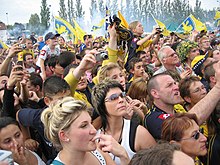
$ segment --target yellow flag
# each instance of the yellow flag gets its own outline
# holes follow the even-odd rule
[[[77,40],[79,40],[83,41],[83,37],[86,33],[79,25],[73,18],[74,27],[72,28],[74,28],[76,32],[76,36]],[[76,40],[75,41],[76,43]]]
[[[162,34],[165,36],[169,36],[171,32],[170,31],[166,29],[166,25],[160,21],[156,19],[155,20],[155,21],[159,27],[163,30]]]
[[[220,19],[220,11],[216,11],[216,13],[214,19],[215,20],[216,20]]]
[[[122,25],[127,28],[128,28],[129,24],[128,23],[124,17],[121,13],[122,12],[118,11],[118,15],[121,21],[121,25]]]

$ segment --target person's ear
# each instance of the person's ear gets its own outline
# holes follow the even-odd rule
[[[70,140],[66,132],[62,130],[61,131],[60,130],[58,134],[60,141],[69,142]]]
[[[210,76],[209,80],[210,78],[210,82],[214,83],[215,85],[216,83],[216,81],[215,76]]]
[[[220,123],[220,117],[218,120],[218,123]]]
[[[150,92],[154,99],[155,98],[159,99],[159,92],[155,89],[151,89],[151,91]]]
[[[46,96],[45,95],[44,100],[45,103],[48,107],[51,101],[51,99]]]

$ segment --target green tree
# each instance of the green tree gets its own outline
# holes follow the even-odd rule
[[[81,0],[76,0],[76,10],[75,14],[76,18],[83,18],[83,17],[85,13],[85,11],[83,11],[82,4],[81,5]]]
[[[31,16],[29,20],[29,22],[27,26],[27,30],[28,28],[29,30],[34,32],[38,34],[41,33],[42,28],[41,27],[40,25],[39,27],[40,23],[40,19],[37,13],[33,14],[31,14]]]
[[[73,6],[73,0],[68,0],[68,9],[67,16],[69,23],[73,24],[73,19],[72,21],[73,17],[75,20],[75,16],[74,13],[75,15],[75,10]]]
[[[67,16],[65,4],[65,0],[60,0],[60,4],[59,2],[60,6],[60,10],[57,12],[59,12],[59,16],[64,19],[67,20]]]
[[[90,11],[90,16],[92,20],[94,16],[94,13],[97,13],[97,7],[98,9],[96,0],[91,0]]]
[[[42,26],[46,29],[48,29],[48,28],[50,25],[49,20],[50,22],[50,14],[49,7],[47,5],[47,1],[46,0],[42,0],[41,5],[41,13],[40,11],[41,18],[41,22]]]

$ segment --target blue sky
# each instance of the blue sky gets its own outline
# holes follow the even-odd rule
[[[41,0],[1,0],[0,11],[0,21],[4,22],[5,23],[14,24],[15,22],[26,23],[27,23],[29,19],[31,14],[37,13],[39,14],[40,12]],[[207,9],[211,9],[215,7],[220,7],[220,2],[219,2],[216,0],[201,0],[202,4],[202,7]],[[53,15],[58,15],[59,5],[59,0],[47,0],[47,3],[50,5],[53,12]],[[88,9],[90,4],[90,0],[82,0],[84,9]],[[190,4],[195,4],[195,1],[197,0],[189,0]],[[87,12],[86,14],[88,15],[89,13]]]

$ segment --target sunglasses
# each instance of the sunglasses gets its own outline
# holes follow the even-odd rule
[[[188,140],[192,138],[196,140],[198,140],[200,136],[200,134],[203,134],[204,132],[203,128],[202,128],[198,130],[193,136],[189,138],[181,139],[182,140]]]
[[[105,102],[112,101],[119,99],[119,97],[124,98],[126,97],[126,93],[124,92],[120,92],[122,93],[117,93],[113,94],[107,98],[105,98]]]

